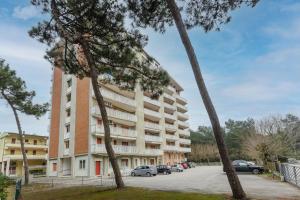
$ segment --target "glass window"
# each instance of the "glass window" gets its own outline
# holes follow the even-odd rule
[[[85,169],[85,160],[80,160],[79,163],[79,169]]]
[[[52,163],[52,171],[56,172],[57,170],[57,163]]]
[[[36,155],[36,150],[33,150],[33,155]]]
[[[16,138],[12,138],[12,139],[11,143],[14,144],[16,143]]]

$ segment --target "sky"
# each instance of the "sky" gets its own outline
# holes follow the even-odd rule
[[[272,115],[284,115],[288,113],[300,116],[300,0],[265,0],[258,3],[256,7],[243,7],[230,13],[232,17],[231,22],[221,27],[221,31],[204,33],[200,27],[190,30],[189,34],[196,53],[209,91],[222,125],[229,119],[242,120],[249,118],[259,119]],[[29,37],[27,33],[31,27],[44,18],[36,8],[30,5],[29,1],[21,0],[0,0],[0,57],[5,59],[10,65],[26,82],[29,89],[36,91],[37,95],[35,99],[37,103],[49,102],[52,71],[52,67],[43,57],[45,53],[46,46]],[[155,58],[184,89],[182,96],[188,100],[188,113],[190,117],[189,122],[192,129],[196,129],[200,125],[211,125],[203,104],[185,51],[175,27],[171,27],[163,35],[150,30],[143,31],[150,36],[146,51]],[[22,128],[27,132],[48,135],[48,127],[50,122],[47,114],[38,120],[33,117],[21,115]],[[17,130],[13,114],[5,102],[0,100],[0,132]]]

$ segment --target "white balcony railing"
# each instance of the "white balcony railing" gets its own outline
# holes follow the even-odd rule
[[[175,97],[172,96],[166,93],[164,93],[164,97],[172,101],[173,103],[175,101]]]
[[[165,110],[166,108],[170,110],[175,111],[176,109],[175,105],[167,104],[169,103],[164,103]]]
[[[175,125],[171,124],[165,124],[166,129],[174,131],[178,130],[177,129],[177,127]]]
[[[48,148],[47,144],[38,144],[30,143],[26,143],[24,144],[25,148],[41,149],[46,149]],[[4,145],[10,148],[21,148],[21,146],[20,141],[16,141],[15,143],[7,143]]]
[[[129,105],[135,107],[136,105],[136,104],[135,100],[132,99],[121,95],[112,91],[107,90],[107,89],[102,88],[100,89],[103,96],[114,101]]]
[[[158,143],[162,142],[162,138],[159,136],[145,135],[145,141],[152,142],[160,142]]]
[[[177,94],[176,96],[177,102],[183,105],[186,105],[187,104],[187,100],[179,95]]]
[[[161,118],[161,114],[158,112],[145,108],[144,109],[144,114],[157,118],[161,119],[159,118]]]
[[[130,146],[116,145],[112,145],[115,152],[115,153],[122,154],[135,154],[137,153],[137,149],[136,146]],[[92,152],[95,153],[106,153],[106,149],[104,144],[93,144],[92,147]]]
[[[171,140],[177,140],[178,138],[178,136],[169,134],[165,134],[165,138]]]
[[[136,115],[125,112],[124,112],[110,108],[107,107],[106,110],[109,117],[120,119],[128,121],[132,121],[135,122],[137,121],[137,119]],[[97,115],[101,115],[100,112],[99,108],[97,107],[93,107],[92,109],[92,113]]]
[[[119,127],[110,126],[110,131],[112,136],[116,136],[131,137],[137,137],[137,133],[136,130],[132,129],[128,129]],[[91,132],[93,133],[100,134],[104,134],[104,127],[102,126],[92,125],[91,128]]]
[[[165,118],[175,121],[176,119],[175,115],[167,114],[169,113],[164,113]]]
[[[186,144],[190,145],[191,144],[191,140],[190,139],[180,138],[179,139],[179,143],[184,144]]]
[[[144,101],[156,106],[159,107],[161,106],[161,103],[157,100],[151,99],[150,97],[144,96]]]
[[[181,121],[177,121],[179,126],[187,128],[189,127],[189,124],[186,122]]]
[[[42,159],[40,160],[45,160],[47,159],[47,155],[46,154],[44,155],[28,155],[27,153],[27,159],[30,160],[37,160]],[[22,154],[18,154],[14,155],[4,155],[3,157],[4,159],[19,160],[23,160],[23,158]]]
[[[145,154],[150,155],[162,155],[163,153],[164,152],[160,149],[156,149],[146,148],[145,150]]]
[[[180,147],[178,147],[174,145],[175,146],[170,145],[166,145],[164,148],[165,151],[178,151],[178,148]]]
[[[66,117],[65,119],[65,123],[70,123],[71,121],[71,117]]]
[[[178,118],[179,119],[188,120],[189,119],[188,115],[183,113],[177,112]]]
[[[190,136],[190,134],[189,130],[184,130],[178,129],[178,133],[181,135]]]
[[[66,108],[72,107],[71,106],[71,101],[70,101],[66,103]]]
[[[145,121],[144,125],[145,127],[146,128],[158,130],[161,130],[161,126],[158,124]]]
[[[171,86],[167,86],[166,89],[173,93],[177,92],[176,91],[175,88]]]
[[[191,148],[189,147],[179,147],[179,151],[182,152],[187,153],[191,152]]]
[[[64,134],[64,140],[70,139],[70,132],[68,132]]]
[[[184,112],[188,112],[186,111],[188,110],[186,106],[182,105],[183,104],[176,103],[176,106],[180,109],[177,109]]]
[[[69,149],[64,149],[63,155],[67,156],[70,155],[70,149],[68,148]]]
[[[66,91],[67,95],[69,93],[71,93],[72,89],[72,87],[68,87]]]

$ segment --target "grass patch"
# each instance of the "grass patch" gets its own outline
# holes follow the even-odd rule
[[[88,200],[148,200],[197,200],[226,200],[230,199],[228,196],[222,195],[200,194],[196,193],[184,193],[178,192],[158,191],[150,190],[139,188],[131,188],[129,187],[121,190],[111,189],[106,189],[94,187],[88,187],[76,187],[57,189],[35,192],[23,192],[23,199],[26,200]]]

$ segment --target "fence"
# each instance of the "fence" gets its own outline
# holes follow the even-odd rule
[[[300,165],[295,165],[286,163],[282,163],[281,166],[281,173],[284,178],[285,181],[295,185],[299,187],[300,187]]]

